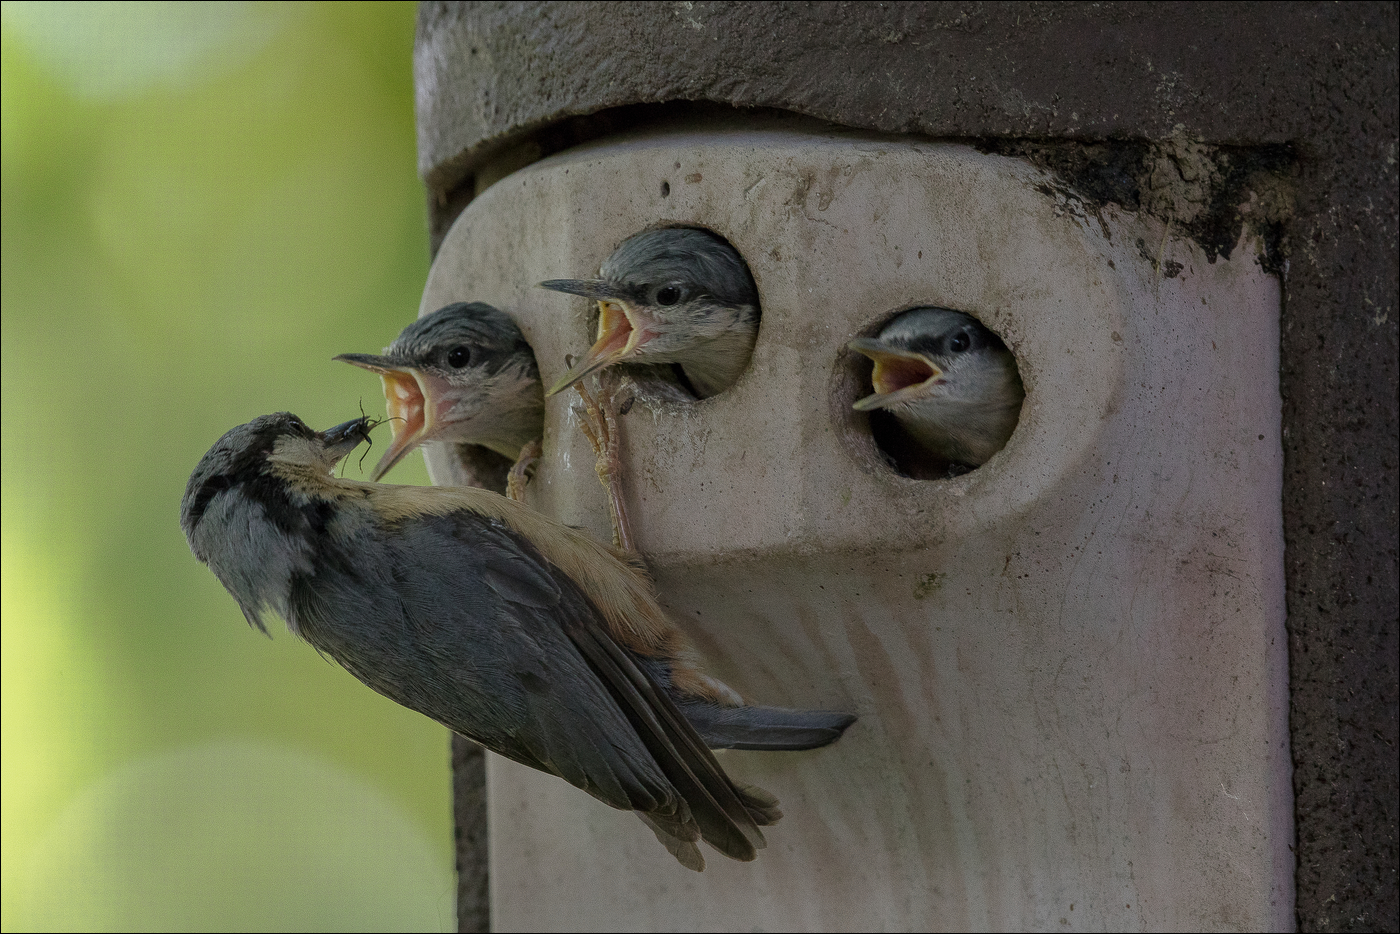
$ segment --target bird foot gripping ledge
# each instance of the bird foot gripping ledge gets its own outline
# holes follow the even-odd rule
[[[595,468],[599,479],[607,493],[609,510],[612,526],[614,547],[630,553],[636,550],[625,508],[621,486],[620,432],[618,424],[619,411],[616,402],[616,386],[606,382],[606,376],[600,378],[596,398],[586,387],[583,380],[573,385],[583,403],[583,407],[575,406],[573,411],[580,417],[580,426],[597,456]]]

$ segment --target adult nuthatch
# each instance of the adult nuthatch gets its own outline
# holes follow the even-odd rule
[[[856,410],[887,409],[920,445],[937,458],[973,467],[980,466],[1004,446],[1018,422],[1024,391],[1013,355],[996,335],[969,314],[942,308],[924,307],[906,311],[889,322],[875,339],[854,339],[848,346],[874,360],[872,379],[875,392],[853,403]]]
[[[335,357],[381,375],[394,438],[370,477],[376,481],[418,445],[437,442],[479,444],[516,461],[524,445],[542,436],[544,407],[541,381],[533,352],[513,319],[487,303],[451,303],[407,326],[381,355],[343,354]]]
[[[682,637],[666,618],[643,575],[586,535],[483,489],[383,485],[336,479],[331,470],[367,437],[374,423],[363,417],[318,433],[289,413],[277,413],[232,429],[211,448],[192,473],[181,504],[181,524],[195,556],[212,569],[256,628],[268,608],[285,618],[289,628],[374,690],[511,759],[564,778],[613,807],[635,810],[681,863],[698,871],[705,864],[695,842],[702,839],[732,858],[749,861],[764,844],[760,827],[782,816],[771,794],[729,780],[707,747],[808,749],[834,740],[854,718],[849,715],[744,706],[736,694],[694,667]]]
[[[756,285],[743,259],[723,238],[702,229],[668,228],[643,232],[628,239],[603,263],[598,280],[546,280],[541,287],[597,300],[600,311],[597,339],[582,361],[549,389],[551,396],[598,370],[617,363],[676,364],[682,379],[700,399],[715,395],[733,383],[748,365],[757,334],[759,307]]]

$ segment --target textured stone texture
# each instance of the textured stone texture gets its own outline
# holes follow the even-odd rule
[[[1114,4],[693,4],[423,4],[417,51],[421,168],[432,190],[435,230],[440,233],[473,195],[510,169],[576,141],[653,118],[683,100],[779,109],[866,130],[976,139],[1187,140],[1244,147],[1289,146],[1297,159],[1296,210],[1285,231],[1288,256],[1281,345],[1284,439],[1284,509],[1298,846],[1298,923],[1309,931],[1400,927],[1397,887],[1397,271],[1397,16],[1393,4],[1158,5]]]

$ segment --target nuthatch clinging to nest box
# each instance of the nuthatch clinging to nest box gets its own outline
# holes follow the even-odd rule
[[[277,413],[230,430],[209,450],[192,473],[181,504],[181,524],[195,556],[209,566],[258,629],[268,609],[285,619],[290,629],[373,689],[506,757],[565,779],[615,808],[635,810],[682,864],[699,871],[705,863],[695,843],[702,839],[733,859],[752,860],[765,840],[759,830],[782,816],[771,794],[729,780],[707,748],[802,749],[831,743],[855,718],[845,714],[745,706],[732,690],[700,672],[639,571],[587,536],[484,489],[381,485],[335,478],[334,465],[368,437],[373,422],[363,417],[318,433],[289,413]]]
[[[864,338],[851,341],[848,346],[875,361],[872,377],[874,393],[854,402],[854,408],[861,411],[884,409],[891,413],[921,447],[937,458],[971,467],[980,466],[1004,446],[1017,424],[1025,393],[1013,355],[996,335],[970,315],[949,309],[925,307],[902,312],[886,325],[875,339]]]
[[[453,303],[419,319],[405,328],[381,355],[346,353],[335,357],[381,375],[394,438],[370,477],[377,481],[414,448],[429,442],[476,443],[516,461],[526,444],[542,437],[544,408],[542,386],[533,352],[513,319],[487,303]]]
[[[602,265],[599,279],[579,280],[564,279],[541,282],[540,287],[597,300],[599,308],[598,338],[583,359],[549,389],[550,396],[603,368],[618,363],[676,365],[681,381],[701,399],[714,395],[731,385],[748,365],[758,330],[759,306],[756,285],[742,257],[723,238],[702,229],[665,228],[643,232],[626,240]]]

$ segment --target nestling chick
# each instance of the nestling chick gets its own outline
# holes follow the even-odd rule
[[[380,355],[344,354],[335,357],[381,375],[394,440],[370,476],[376,482],[413,449],[427,443],[470,443],[484,446],[515,461],[526,443],[542,437],[544,408],[542,386],[533,352],[513,319],[487,303],[453,303],[413,322]]]
[[[373,689],[502,755],[565,779],[615,808],[635,810],[682,865],[702,870],[701,839],[735,860],[752,860],[765,841],[760,830],[782,816],[771,794],[729,780],[686,716],[737,748],[806,748],[832,741],[854,718],[848,715],[741,706],[736,694],[696,669],[642,574],[587,536],[485,489],[394,486],[335,479],[331,470],[367,437],[373,424],[365,417],[317,433],[289,413],[277,413],[232,429],[211,448],[192,473],[181,506],[181,524],[195,556],[211,568],[258,629],[267,609],[285,618],[290,629]]]
[[[541,287],[597,300],[600,309],[598,339],[582,360],[549,389],[548,396],[559,392],[594,372],[616,363],[675,364],[684,383],[699,399],[715,395],[732,384],[747,367],[758,331],[759,307],[756,285],[742,257],[723,238],[702,229],[667,228],[643,232],[628,239],[603,263],[598,280],[546,280]]]
[[[1024,392],[1014,357],[997,336],[969,314],[942,308],[924,307],[901,313],[884,327],[877,338],[852,340],[847,346],[871,358],[875,364],[872,378],[874,393],[853,403],[856,410],[886,409],[932,457],[972,467],[980,466],[1003,447],[1017,425]]]

